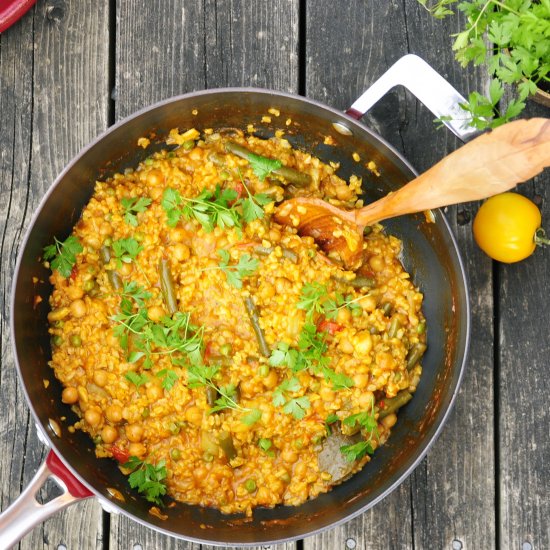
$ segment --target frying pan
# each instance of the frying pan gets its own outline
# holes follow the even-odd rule
[[[441,430],[457,394],[465,364],[469,338],[469,303],[465,274],[455,240],[441,211],[434,212],[432,224],[422,215],[402,217],[385,223],[388,231],[403,240],[403,263],[425,296],[424,311],[428,325],[428,350],[423,361],[424,373],[413,400],[400,411],[398,421],[387,444],[379,448],[363,470],[328,493],[297,507],[278,506],[272,509],[256,509],[251,519],[224,515],[215,510],[179,503],[163,510],[166,520],[150,514],[150,504],[130,489],[127,480],[112,459],[96,459],[92,440],[79,430],[71,434],[67,428],[77,420],[70,407],[61,402],[61,387],[48,363],[51,354],[47,320],[49,292],[48,273],[39,260],[44,246],[68,235],[92,193],[95,181],[136,164],[161,145],[171,128],[245,128],[252,123],[258,136],[269,137],[280,127],[294,147],[308,151],[325,161],[340,162],[339,175],[348,179],[353,173],[363,177],[366,201],[373,200],[402,185],[416,175],[409,163],[381,138],[356,120],[389,89],[399,83],[407,86],[439,116],[452,113],[463,98],[416,55],[403,57],[345,113],[301,97],[260,89],[220,89],[187,94],[154,105],[113,126],[78,155],[56,179],[34,215],[19,256],[14,279],[11,308],[11,329],[17,369],[41,438],[52,451],[25,492],[0,517],[0,547],[8,548],[39,522],[64,507],[83,498],[95,496],[108,511],[122,513],[151,528],[176,537],[207,544],[246,545],[281,542],[309,536],[361,514],[397,487],[423,458]],[[43,505],[36,503],[35,494],[50,476],[63,488],[63,495]],[[138,137],[150,137],[152,144],[145,150],[137,146]],[[450,122],[450,129],[462,137],[471,132]],[[273,108],[281,111],[268,122],[259,122]],[[379,176],[366,169],[367,160],[375,163]],[[428,95],[415,82],[424,80]],[[362,164],[352,160],[353,152],[359,154]]]

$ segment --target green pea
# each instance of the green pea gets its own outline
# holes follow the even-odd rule
[[[181,453],[179,449],[177,448],[173,448],[172,450],[171,448],[170,454],[171,458],[176,461],[180,460],[181,456]]]
[[[254,479],[250,478],[246,480],[244,484],[245,489],[250,493],[252,493],[257,490],[257,485]]]
[[[88,280],[83,283],[83,289],[85,292],[89,292],[90,291],[94,288],[95,284],[93,280]]]
[[[177,435],[180,431],[180,426],[174,422],[173,422],[169,424],[168,429],[173,435]]]
[[[357,318],[358,317],[362,316],[363,312],[363,309],[360,307],[353,307],[351,311],[352,316]]]
[[[261,364],[258,370],[259,375],[263,378],[267,377],[270,371],[270,369],[269,365],[265,364]]]
[[[153,163],[153,159],[149,157],[144,160],[144,164],[148,166],[151,166]]]
[[[230,179],[231,176],[230,176],[229,172],[225,171],[220,172],[219,176],[221,180],[226,180]]]
[[[285,483],[290,483],[291,479],[289,472],[285,471],[284,473],[279,476],[282,482],[283,481]]]
[[[295,440],[293,444],[295,448],[295,449],[299,450],[303,448],[303,440],[300,438],[299,438]]]
[[[53,339],[53,344],[58,347],[62,345],[63,341],[63,339],[60,335],[56,335]]]
[[[182,144],[182,148],[186,151],[188,151],[192,150],[195,146],[195,141],[193,140],[187,140]]]
[[[110,247],[112,244],[112,238],[108,237],[104,240],[103,245],[103,246],[108,247]]]
[[[80,347],[82,344],[82,340],[79,334],[74,334],[70,336],[69,340],[71,345],[75,347]]]
[[[144,419],[149,417],[150,413],[150,411],[149,407],[145,407],[143,411],[142,410],[142,415],[141,415]]]
[[[214,457],[211,453],[207,452],[204,452],[203,455],[203,460],[206,462],[212,462],[214,458]]]
[[[231,343],[226,343],[221,346],[219,352],[220,350],[221,355],[225,356],[229,356],[231,354],[233,349]]]
[[[363,235],[365,236],[369,235],[372,231],[372,227],[370,226],[365,226],[363,230]]]

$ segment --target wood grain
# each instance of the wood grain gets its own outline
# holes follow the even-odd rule
[[[43,194],[67,162],[86,144],[107,126],[108,104],[108,21],[109,5],[107,0],[96,2],[42,2],[0,37],[1,123],[2,164],[1,173],[2,244],[1,254],[2,292],[2,349],[0,437],[0,479],[3,510],[17,496],[32,477],[45,455],[44,446],[39,442],[22,393],[17,381],[8,330],[10,283],[20,242],[31,216]],[[20,545],[21,549],[56,548],[62,543],[69,548],[102,548],[102,509],[96,501],[90,500],[55,516],[26,536]],[[48,486],[40,496],[47,499],[52,493],[53,486]]]

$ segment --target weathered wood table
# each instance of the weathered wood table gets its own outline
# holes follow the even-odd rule
[[[317,0],[38,0],[36,7],[0,37],[0,203],[1,245],[0,507],[4,510],[33,476],[46,451],[39,441],[14,369],[9,330],[9,296],[15,262],[23,234],[40,199],[62,168],[81,148],[111,124],[152,102],[193,90],[231,86],[256,86],[302,94],[343,110],[399,57],[411,51],[423,57],[464,93],[485,86],[482,72],[461,69],[452,57],[450,34],[459,30],[457,21],[434,22],[416,1]],[[468,368],[456,406],[438,442],[408,480],[373,509],[345,525],[283,548],[310,549],[480,549],[501,548],[542,550],[550,548],[550,330],[550,251],[538,250],[531,258],[517,265],[494,264],[473,244],[471,226],[476,203],[448,209],[447,215],[457,237],[469,272],[473,318],[473,337]],[[93,498],[58,514],[23,539],[21,549],[124,549],[193,548],[198,546],[164,537],[121,516],[108,516]],[[431,114],[402,89],[392,92],[376,106],[365,121],[404,154],[420,172],[460,145],[448,131],[435,129]],[[534,198],[550,225],[550,171],[522,187],[522,193]],[[549,112],[533,104],[528,107],[528,115],[549,116]]]

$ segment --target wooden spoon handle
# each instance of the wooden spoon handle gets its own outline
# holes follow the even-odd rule
[[[446,157],[424,173],[396,191],[356,212],[355,220],[358,225],[363,226],[392,217],[485,198],[508,190],[540,173],[544,168],[550,166],[550,119],[535,118],[528,120],[519,120],[506,124],[478,137]]]

